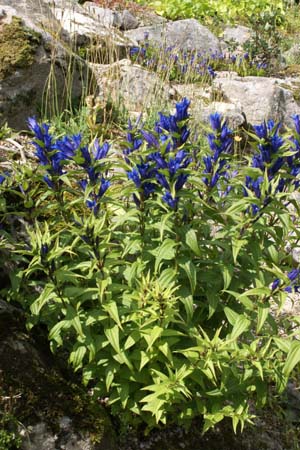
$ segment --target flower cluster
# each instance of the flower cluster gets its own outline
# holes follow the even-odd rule
[[[204,173],[203,181],[207,187],[212,188],[216,186],[222,177],[227,180],[228,176],[228,171],[230,167],[225,156],[231,152],[233,143],[232,132],[227,125],[227,121],[222,119],[222,115],[216,112],[216,113],[210,115],[210,123],[213,133],[209,133],[207,136],[209,146],[211,154],[203,157],[204,166],[203,175]]]
[[[300,115],[297,114],[292,116],[294,122],[295,130],[294,136],[290,138],[291,142],[292,142],[292,146],[291,150],[295,152],[293,155],[287,157],[287,161],[289,169],[289,173],[293,180],[293,184],[297,189],[300,185],[300,180],[295,178],[300,174]]]
[[[300,269],[298,267],[297,269],[293,269],[289,272],[288,272],[287,276],[290,282],[290,284],[284,288],[284,291],[288,293],[299,292],[300,292],[300,281],[299,277],[300,273]],[[272,283],[272,287],[271,287],[273,291],[278,288],[280,289],[282,284],[280,280],[281,279],[277,279]]]
[[[187,180],[188,176],[184,171],[190,163],[191,159],[187,151],[180,149],[186,142],[189,136],[189,130],[185,122],[188,118],[188,108],[190,103],[185,97],[182,101],[176,104],[176,110],[174,115],[165,115],[159,112],[159,120],[155,125],[155,132],[151,133],[143,129],[140,130],[140,138],[134,138],[131,133],[127,134],[127,139],[129,146],[124,150],[125,160],[129,163],[128,155],[141,146],[144,141],[147,145],[148,151],[155,150],[149,153],[146,158],[139,156],[139,161],[127,174],[128,178],[133,181],[142,196],[140,199],[134,194],[134,200],[139,207],[142,200],[146,199],[160,188],[164,190],[162,199],[167,205],[173,209],[177,208],[179,199],[178,194]]]
[[[215,52],[210,54],[199,52],[190,52],[178,49],[176,46],[154,45],[149,43],[148,34],[141,43],[139,47],[135,46],[130,49],[130,56],[133,61],[138,63],[145,67],[158,73],[170,80],[183,81],[200,81],[204,79],[208,81],[214,79],[216,75],[216,70],[232,70],[237,71],[239,75],[243,76],[248,75],[263,75],[268,67],[264,61],[257,61],[250,58],[248,53],[242,54]]]
[[[79,184],[84,191],[89,192],[89,197],[86,202],[86,204],[96,215],[99,210],[99,202],[109,187],[111,182],[103,176],[101,160],[103,160],[107,156],[109,149],[109,145],[106,141],[101,148],[97,139],[96,139],[93,144],[91,154],[87,146],[85,146],[80,148],[80,155],[83,161],[78,164],[85,170],[87,177],[80,181]]]
[[[60,148],[58,149],[55,145],[53,138],[49,132],[50,126],[45,123],[39,125],[37,121],[34,117],[28,118],[28,125],[30,130],[34,133],[35,137],[33,144],[36,149],[36,155],[41,165],[45,166],[48,174],[44,176],[44,180],[52,190],[55,186],[54,179],[59,176],[63,174],[63,161],[68,158],[67,151],[65,152]]]
[[[253,127],[258,140],[258,152],[253,156],[251,164],[252,167],[259,170],[259,175],[255,178],[246,175],[244,195],[248,197],[248,192],[250,191],[254,194],[256,198],[260,199],[262,195],[261,188],[265,174],[266,173],[269,182],[273,180],[285,162],[282,152],[284,143],[283,137],[279,134],[280,128],[280,124],[277,124],[272,119],[259,125]],[[284,188],[285,182],[284,178],[280,178],[276,190],[277,192],[281,192]],[[252,204],[252,212],[255,214],[259,211],[259,206]],[[264,199],[265,204],[269,203],[269,199],[268,197]]]
[[[91,154],[88,147],[82,145],[82,138],[80,134],[71,136],[65,136],[64,138],[55,140],[49,131],[50,127],[44,123],[39,125],[35,118],[29,118],[28,123],[30,130],[34,133],[35,137],[33,143],[36,149],[36,155],[41,165],[46,167],[47,175],[44,176],[44,180],[51,189],[55,189],[57,185],[63,184],[59,177],[65,173],[63,168],[68,161],[73,161],[83,168],[87,176],[78,183],[84,191],[89,191],[90,197],[86,200],[86,205],[96,214],[99,209],[99,201],[110,185],[110,182],[102,176],[99,161],[106,157],[109,149],[108,143],[104,143],[102,147],[99,144],[98,139],[94,141]]]

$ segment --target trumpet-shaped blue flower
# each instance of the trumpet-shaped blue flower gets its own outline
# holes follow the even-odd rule
[[[100,181],[100,185],[97,193],[96,188],[93,190],[95,191],[90,194],[90,198],[87,199],[86,204],[89,209],[90,209],[96,216],[98,212],[100,207],[100,203],[99,202],[111,184],[110,181],[102,177]],[[85,180],[80,182],[81,187],[85,190],[88,186],[88,184]]]
[[[176,108],[176,112],[174,116],[174,118],[176,122],[180,122],[189,118],[188,109],[190,105],[190,100],[186,99],[188,98],[183,98],[183,100],[182,101],[177,103],[175,107]]]
[[[162,196],[162,200],[172,209],[176,209],[178,205],[179,198],[177,196],[173,197],[170,191],[168,191]]]
[[[95,161],[98,161],[104,158],[106,158],[107,155],[110,147],[108,143],[106,142],[105,141],[101,148],[101,146],[99,144],[99,142],[97,138],[94,142],[94,147],[92,151],[94,158]]]

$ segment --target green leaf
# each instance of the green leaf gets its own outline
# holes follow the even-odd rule
[[[175,270],[171,268],[166,268],[168,269],[164,269],[161,273],[158,280],[162,289],[166,289],[174,285],[174,281],[176,276],[176,272]]]
[[[84,345],[79,345],[76,350],[75,350],[71,352],[69,357],[69,361],[73,366],[75,370],[75,371],[82,367],[82,365],[83,359],[86,353],[87,349]]]
[[[288,353],[291,347],[291,341],[286,339],[277,337],[273,337],[273,340],[276,344],[279,350],[283,351],[284,353]]]
[[[139,370],[141,371],[144,366],[150,361],[150,358],[148,354],[147,354],[143,351],[141,351],[140,356],[141,357],[140,361],[140,365]]]
[[[287,357],[283,370],[283,374],[288,377],[294,368],[300,361],[300,342],[296,341],[294,342],[293,342],[287,355]]]
[[[105,380],[107,392],[108,391],[109,393],[110,387],[114,379],[114,371],[112,369],[108,368],[106,372],[106,376]]]
[[[55,287],[51,284],[47,284],[40,295],[34,302],[30,307],[32,314],[36,315],[40,315],[39,314],[41,310],[49,301],[57,298],[57,294],[54,291]]]
[[[232,251],[234,263],[236,263],[237,259],[238,256],[240,251],[247,242],[247,240],[243,239],[239,239],[234,237],[233,239],[232,237]]]
[[[209,312],[208,319],[212,317],[214,313],[215,313],[219,303],[219,297],[218,293],[211,292],[207,292],[207,296],[209,307]]]
[[[257,326],[256,329],[257,333],[259,333],[265,322],[269,314],[269,305],[266,305],[262,304],[258,306]]]
[[[120,329],[123,329],[120,321],[118,309],[116,302],[112,301],[109,302],[104,304],[103,305],[103,309],[108,312],[109,316],[116,322]]]
[[[224,282],[224,286],[223,289],[226,290],[230,285],[233,275],[233,266],[232,266],[228,264],[226,265],[222,265],[221,268]]]
[[[168,342],[164,342],[164,343],[159,345],[158,347],[159,349],[168,360],[172,363],[173,363],[173,359],[172,354],[170,350]]]
[[[186,243],[195,254],[200,257],[201,256],[201,252],[199,247],[196,232],[192,229],[186,233]]]
[[[61,332],[63,329],[67,329],[71,327],[71,324],[69,320],[62,320],[55,324],[51,329],[49,333],[48,338],[50,341],[53,340],[57,342],[59,346],[63,344],[62,336],[61,338]]]
[[[151,349],[154,343],[161,335],[163,331],[163,328],[158,326],[154,326],[152,329],[144,330],[141,332],[148,345],[147,350]]]
[[[141,334],[139,330],[134,330],[127,338],[124,345],[124,350],[127,350],[137,343],[141,338]]]
[[[188,295],[184,294],[186,295],[180,295],[179,300],[183,303],[187,317],[186,318],[187,322],[189,322],[192,320],[194,313],[194,304],[193,297],[192,295]],[[186,290],[187,292],[187,289]]]
[[[235,323],[232,331],[230,335],[231,339],[236,339],[249,328],[251,322],[245,316],[241,315],[239,315]]]
[[[156,257],[155,262],[155,273],[157,273],[159,269],[161,262],[165,260],[172,260],[175,256],[175,249],[176,245],[177,245],[175,241],[170,239],[166,239],[158,249],[154,252]]]
[[[253,288],[248,290],[243,293],[238,297],[239,299],[245,296],[247,296],[247,297],[252,295],[259,296],[269,295],[271,291],[270,288],[266,287],[256,287],[258,288]]]
[[[191,260],[189,260],[184,263],[180,264],[180,265],[186,273],[188,277],[190,284],[191,289],[191,293],[194,294],[196,288],[197,282],[197,270],[195,266]]]
[[[224,309],[224,313],[225,313],[227,319],[232,326],[234,326],[237,321],[239,317],[239,314],[234,311],[230,308],[229,307],[225,307]]]
[[[117,353],[120,353],[119,333],[119,329],[118,325],[114,325],[113,327],[104,329],[104,332],[109,342],[113,348]]]

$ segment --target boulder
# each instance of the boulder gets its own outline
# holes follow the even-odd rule
[[[188,97],[191,101],[190,109],[191,117],[191,126],[196,130],[199,126],[199,122],[209,123],[209,114],[216,112],[220,112],[228,121],[229,126],[234,130],[244,123],[244,118],[241,109],[231,103],[224,102],[219,94],[215,92],[212,86],[203,86],[195,84],[174,84],[173,87],[175,90],[178,98]]]
[[[76,2],[56,0],[0,0],[0,126],[7,122],[10,127],[19,130],[27,128],[26,121],[28,116],[37,114],[42,109],[47,109],[52,116],[70,108],[70,102],[74,100],[77,104],[86,86],[86,78],[89,74],[85,61],[76,54],[75,47],[88,45],[93,41],[96,53],[103,61],[108,62],[113,58],[117,59],[127,54],[127,49],[135,43],[124,37],[120,31],[102,26],[95,16],[89,15],[87,11]]]
[[[97,9],[90,9],[82,7],[77,3],[72,1],[66,4],[65,0],[41,0],[45,2],[48,2],[49,8],[52,14],[57,20],[62,28],[77,45],[82,45],[89,44],[93,38],[95,40],[101,45],[105,47],[109,47],[120,48],[127,47],[133,44],[129,39],[124,37],[119,31],[111,28],[108,24],[111,20],[112,24],[117,24],[119,20],[119,16],[115,15],[113,19],[113,11],[111,11],[112,15],[111,17],[107,12],[111,10],[105,10],[102,16],[97,13]]]
[[[167,47],[172,46],[184,51],[195,51],[207,54],[212,54],[220,52],[220,46],[218,38],[206,27],[202,25],[195,19],[186,19],[150,26],[140,27],[136,29],[125,32],[125,36],[137,42],[142,42],[145,38],[146,33],[149,37],[149,42],[158,45],[163,45]]]
[[[127,10],[125,9],[121,12],[101,7],[95,3],[89,1],[84,3],[83,7],[91,14],[96,17],[98,21],[102,24],[107,27],[114,27],[118,28],[122,30],[128,30],[137,28],[139,26],[139,22],[137,18]]]
[[[25,320],[22,311],[0,299],[0,427],[4,424],[10,435],[14,432],[16,437],[22,441],[21,450],[54,450],[58,449],[77,450],[116,450],[115,438],[109,418],[102,406],[94,401],[75,383],[67,380],[62,371],[63,364],[58,364],[51,354],[41,331],[37,332],[35,338],[27,333],[24,324]],[[68,368],[63,368],[66,373]]]
[[[93,2],[88,1],[83,4],[83,8],[88,12],[86,13],[93,15],[97,20],[102,25],[106,27],[115,27],[119,28],[121,24],[120,18],[120,14],[116,11],[114,11],[108,8],[104,8]]]
[[[241,48],[244,43],[252,37],[253,31],[248,27],[240,25],[238,25],[233,27],[229,27],[229,26],[225,28],[222,36],[222,40],[224,41],[226,45],[231,44],[232,44]]]
[[[151,109],[154,105],[159,108],[165,106],[172,95],[171,87],[169,83],[163,82],[157,74],[144,69],[138,65],[133,63],[129,60],[122,60],[111,65],[91,64],[91,68],[97,81],[99,91],[104,98],[120,104],[132,113],[137,112],[144,112]]]
[[[232,72],[230,76],[220,72],[213,82],[213,88],[219,92],[225,102],[234,105],[237,111],[245,114],[248,122],[252,124],[258,124],[265,120],[271,118],[276,121],[280,121],[289,126],[293,126],[292,114],[300,113],[300,107],[293,93],[293,85],[291,80],[282,80],[274,78],[247,76],[249,77],[240,77]]]

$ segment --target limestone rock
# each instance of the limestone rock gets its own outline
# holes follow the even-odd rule
[[[136,17],[132,15],[129,11],[125,9],[121,12],[115,11],[108,8],[104,8],[100,6],[93,2],[88,1],[84,3],[83,7],[88,13],[93,15],[101,24],[107,27],[114,27],[118,28],[122,30],[128,30],[137,28],[139,26],[139,22]]]
[[[253,32],[249,27],[247,27],[240,25],[236,25],[238,26],[230,27],[226,27],[223,33],[222,38],[222,39],[226,44],[231,42],[239,46],[242,46],[246,41],[250,39]]]
[[[159,45],[173,46],[179,49],[189,51],[196,51],[204,53],[217,53],[220,51],[220,47],[218,39],[208,28],[202,25],[196,19],[185,19],[152,26],[140,27],[134,30],[126,31],[125,36],[138,42],[144,41],[145,33],[147,33],[149,37],[149,41]]]
[[[245,121],[240,108],[231,103],[227,103],[220,100],[216,102],[214,90],[213,90],[212,86],[203,87],[196,84],[187,84],[185,85],[175,85],[173,86],[176,91],[179,98],[188,97],[191,101],[190,110],[192,127],[196,128],[199,126],[199,122],[203,122],[208,123],[210,114],[216,112],[220,112],[228,121],[229,126],[233,129],[235,129]]]
[[[25,4],[21,0],[19,4],[13,0],[0,0],[2,3],[0,7],[2,19],[0,21],[0,126],[6,122],[12,127],[18,130],[27,128],[26,123],[27,117],[36,114],[41,107],[48,81],[48,93],[53,99],[55,94],[52,90],[54,86],[54,79],[56,84],[56,91],[63,103],[66,73],[69,62],[69,54],[62,43],[53,38],[39,23],[42,15],[36,6],[31,13],[25,6],[29,7],[29,1]],[[82,82],[78,66],[73,73],[73,84],[70,89],[74,98],[79,97],[82,91]],[[52,68],[52,80],[48,79]],[[55,65],[51,62],[55,55]],[[22,13],[21,6],[25,7]]]
[[[136,17],[132,15],[129,11],[125,9],[122,12],[120,15],[120,23],[121,21],[120,28],[122,30],[128,30],[135,29],[139,26],[139,22]]]
[[[104,65],[96,64],[90,65],[97,81],[100,93],[106,98],[118,103],[119,101],[128,111],[135,112],[140,112],[145,111],[154,105],[163,107],[167,103],[170,98],[170,92],[171,88],[169,83],[162,81],[158,75],[142,68],[138,65],[132,64],[130,60],[123,60],[111,65]]]
[[[241,112],[245,114],[249,123],[254,124],[258,124],[265,120],[271,118],[282,122],[289,126],[292,125],[291,115],[300,112],[300,107],[295,99],[291,88],[282,80],[274,78],[247,76],[249,77],[240,77],[234,74],[230,77],[219,74],[213,82],[213,87],[221,92],[225,102],[233,104]]]
[[[102,55],[105,62],[107,58],[117,58],[124,57],[127,53],[127,49],[135,43],[123,36],[119,30],[106,27],[99,22],[96,17],[89,13],[75,1],[69,0],[23,0],[0,0],[0,126],[6,121],[10,127],[20,130],[27,128],[26,121],[28,116],[36,115],[43,105],[57,105],[56,114],[70,106],[66,102],[67,98],[79,99],[82,94],[88,72],[85,61],[75,54],[75,46],[89,44],[93,38],[97,43],[97,53]],[[71,71],[72,75],[70,83],[66,83],[67,75]],[[18,21],[18,28],[16,31],[16,21]]]
[[[93,15],[97,20],[100,23],[106,27],[115,27],[119,28],[121,24],[120,20],[120,16],[119,13],[108,8],[104,8],[93,2],[88,1],[83,4],[83,7],[88,13]]]

